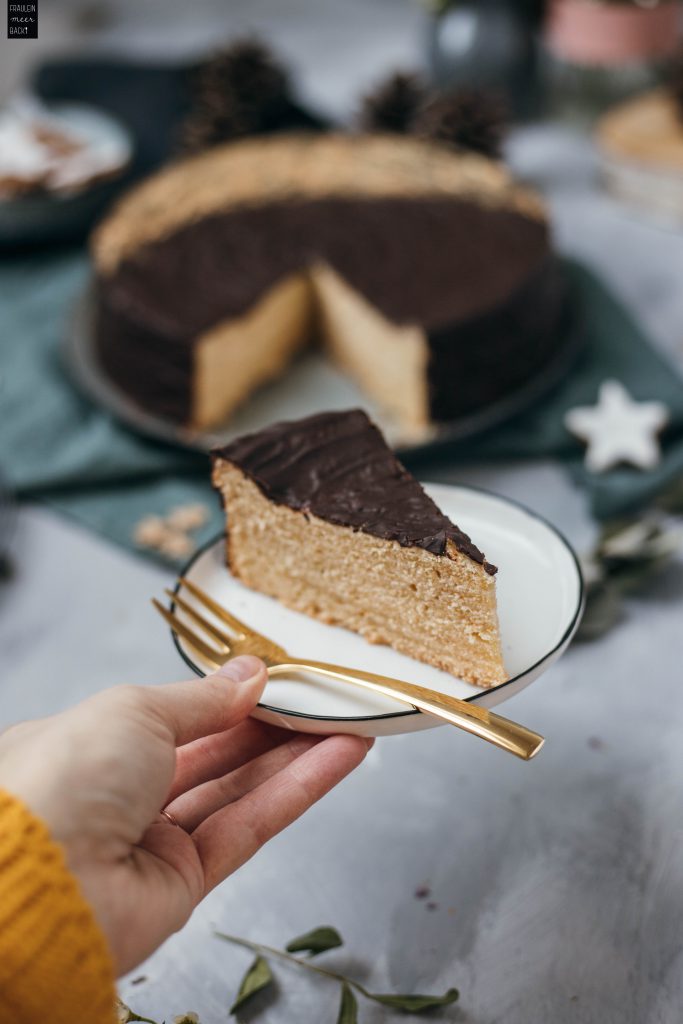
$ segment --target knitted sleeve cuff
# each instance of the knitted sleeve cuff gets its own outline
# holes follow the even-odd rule
[[[45,825],[14,797],[0,790],[0,1020],[21,1024],[34,1024],[48,1020],[53,1024],[72,1024],[76,1020],[85,1024],[112,1024],[116,1020],[114,975],[111,957],[104,937],[90,907],[81,894],[76,880],[67,868],[62,847],[51,838]]]

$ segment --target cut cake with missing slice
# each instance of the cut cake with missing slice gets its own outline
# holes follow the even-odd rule
[[[250,587],[280,600],[284,605],[329,623],[354,630],[372,643],[380,643],[474,683],[488,687],[505,681],[496,607],[495,568],[465,534],[445,516],[387,446],[379,430],[361,410],[319,414],[297,421],[279,423],[212,451],[213,483],[222,497],[227,517],[226,558],[231,573]]]

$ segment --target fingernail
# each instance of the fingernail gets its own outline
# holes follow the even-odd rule
[[[218,670],[216,674],[233,682],[238,683],[246,682],[261,673],[263,669],[263,664],[261,660],[256,657],[249,655],[244,655],[232,659],[227,662]]]

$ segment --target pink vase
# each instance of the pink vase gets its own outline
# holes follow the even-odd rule
[[[665,0],[652,7],[642,7],[634,3],[605,3],[598,0],[551,0],[545,28],[545,41],[550,52],[559,59],[576,65],[615,67],[664,58],[676,51],[678,45],[681,11],[679,0]]]

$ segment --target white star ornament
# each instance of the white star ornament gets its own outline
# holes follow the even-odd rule
[[[587,443],[585,465],[591,472],[602,473],[619,464],[627,463],[643,470],[651,469],[659,462],[661,455],[658,436],[669,420],[669,410],[664,403],[657,401],[635,402],[622,384],[615,380],[607,380],[600,386],[598,402],[595,406],[578,407],[571,410],[565,415],[565,425],[572,434]]]

